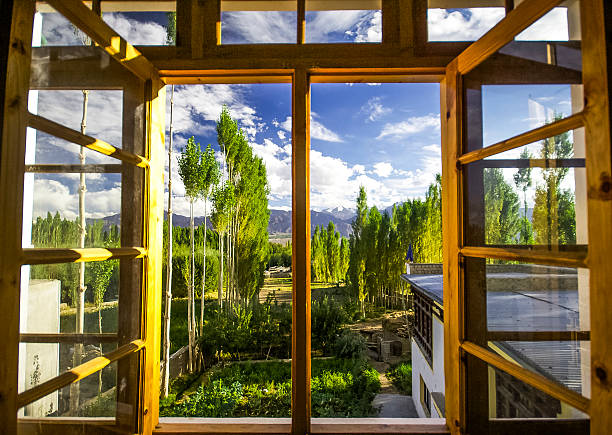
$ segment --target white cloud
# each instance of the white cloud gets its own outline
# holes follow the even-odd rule
[[[423,147],[423,150],[433,153],[437,155],[441,155],[441,146],[438,144],[432,144]]]
[[[285,131],[280,130],[278,132],[277,130],[277,135],[283,142],[286,138],[286,134]]]
[[[377,120],[381,118],[392,111],[390,110],[392,109],[384,107],[381,103],[381,97],[372,97],[361,107],[360,112],[366,114],[368,121],[372,122]]]
[[[297,16],[295,12],[262,11],[245,11],[241,12],[224,12],[222,15],[222,43],[295,43],[296,39],[297,23]]]
[[[387,177],[393,172],[393,168],[391,164],[387,162],[379,162],[374,165],[374,172],[380,177],[386,178]]]
[[[522,32],[516,37],[516,40],[531,41],[567,41],[569,37],[567,8],[563,7],[558,7],[553,9]]]
[[[166,45],[167,28],[155,22],[147,22],[131,19],[120,13],[104,13],[102,17],[105,22],[127,41],[134,45]]]
[[[400,138],[422,132],[426,130],[430,130],[437,133],[440,128],[440,119],[439,115],[431,114],[423,116],[409,118],[405,121],[397,123],[389,123],[385,124],[381,132],[376,139],[381,139],[387,137],[396,138]]]
[[[380,11],[363,10],[344,10],[340,11],[332,11],[308,12],[306,19],[306,42],[340,42],[344,41],[365,42],[380,42],[382,37],[381,22],[381,15]]]
[[[342,138],[336,133],[332,131],[326,127],[317,120],[317,114],[311,111],[310,132],[311,138],[329,142],[334,142],[338,143],[343,142]],[[284,121],[280,123],[280,127],[284,130],[290,132],[292,127],[292,119],[289,115]]]
[[[428,9],[428,32],[429,40],[434,41],[473,41],[478,39],[502,19],[505,17],[505,11],[503,7],[492,7],[490,8],[468,8],[461,11],[457,10],[439,9]]]

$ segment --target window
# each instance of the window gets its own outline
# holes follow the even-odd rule
[[[420,379],[420,399],[422,407],[428,418],[431,414],[431,395],[429,390],[425,382],[421,376]]]
[[[429,363],[432,364],[432,351],[433,347],[432,332],[432,313],[431,306],[432,302],[426,297],[420,294],[418,290],[413,294],[415,322],[413,332],[415,340],[419,346]]]

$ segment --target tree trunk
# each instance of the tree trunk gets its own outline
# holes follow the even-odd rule
[[[200,319],[200,323],[199,332],[200,338],[203,334],[204,312],[205,296],[206,274],[206,253],[207,231],[207,215],[206,197],[204,200],[204,206],[205,210],[204,217],[204,232],[203,255],[203,264],[202,287],[201,302]]]
[[[223,234],[219,231],[219,259],[220,267],[219,280],[218,295],[219,315],[221,314],[221,310],[223,306],[223,238]]]
[[[102,392],[102,370],[98,370],[98,397],[100,397]],[[102,331],[102,324],[101,309],[101,305],[98,305],[98,320],[99,332],[101,335]],[[103,353],[102,346],[102,342],[99,345],[101,356]]]
[[[84,334],[84,295],[86,290],[84,281],[85,273],[85,263],[81,262],[79,266],[79,287],[77,292],[78,296],[76,311],[76,333]],[[85,173],[81,173],[79,187],[79,204],[80,248],[85,248],[86,229],[85,206],[85,194],[86,190]],[[80,399],[80,389],[78,383],[72,383],[70,389],[70,415],[76,415],[78,410]],[[88,98],[89,90],[83,90],[81,133],[86,134],[87,116]],[[82,360],[83,344],[77,343],[74,348],[73,357],[73,367],[80,365]],[[79,156],[81,165],[85,165],[85,148],[81,147]]]
[[[193,209],[193,200],[190,203],[190,236],[191,248],[190,271],[188,294],[188,355],[189,359],[188,366],[189,371],[193,373],[193,345],[192,326],[193,328],[192,319],[192,296],[193,286],[194,264],[194,232]]]
[[[164,299],[164,326],[162,366],[163,370],[161,378],[161,382],[160,391],[163,398],[167,398],[169,391],[169,374],[170,352],[170,329],[171,315],[172,293],[172,274],[173,252],[173,237],[172,214],[172,156],[173,122],[174,86],[173,84],[171,89],[170,112],[170,123],[168,157],[168,239],[167,264],[166,292]]]

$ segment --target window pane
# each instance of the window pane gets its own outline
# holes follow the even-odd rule
[[[427,12],[428,39],[430,42],[449,41],[474,41],[478,39],[505,17],[505,10],[502,3],[501,7],[448,8],[438,8],[431,5],[441,3],[436,0],[429,0],[429,8]],[[454,2],[448,1],[449,6]]]
[[[443,316],[440,303],[412,289],[405,280],[407,253],[412,251],[415,269],[418,263],[437,263],[432,269],[441,269],[441,252],[442,240],[439,201],[440,184],[436,174],[440,171],[439,86],[432,84],[383,83],[379,84],[312,84],[311,139],[311,295],[312,417],[384,417],[399,418],[437,416],[428,406],[429,394],[419,395],[421,384],[431,393],[444,394]]]
[[[582,80],[582,64],[581,41],[578,9],[576,13],[563,15],[563,21],[560,16],[554,15],[548,27],[557,28],[569,25],[573,29],[569,39],[559,42],[515,40],[507,44],[464,77],[468,136],[465,152],[488,146],[579,112],[583,109],[584,104]],[[549,30],[546,34],[554,35],[554,30]],[[580,4],[577,0],[571,10]]]
[[[24,407],[19,410],[19,426],[18,433],[28,434],[39,433],[40,418],[45,423],[53,423],[54,417],[78,417],[81,423],[85,422],[87,417],[103,417],[108,418],[108,423],[113,425],[117,407],[116,395],[117,375],[117,362],[113,362],[101,370],[77,382],[52,393]],[[53,364],[53,360],[44,360],[40,357],[45,354],[49,356],[57,352],[57,344],[49,344],[41,345],[37,344],[36,352],[32,354],[28,353],[26,362],[32,367],[25,367],[23,372],[20,364],[20,374],[28,376],[27,382],[41,383],[47,369]],[[100,355],[95,348],[83,361],[89,360]],[[44,352],[40,346],[46,346]]]
[[[278,2],[278,9],[269,9],[254,1],[252,9],[244,9],[249,6],[242,2],[239,9],[235,9],[231,2],[221,1],[221,20],[222,44],[229,44],[294,43],[297,43],[297,7],[295,1]]]
[[[102,19],[121,36],[132,45],[176,45],[176,1],[152,2],[125,2],[115,5],[114,2],[102,1]]]
[[[499,369],[488,365],[489,403],[489,415],[491,419],[524,419],[529,418],[536,419],[540,418],[567,419],[588,419],[587,415],[564,402],[552,397],[530,385]],[[559,432],[563,431],[563,425],[559,421]],[[583,433],[579,430],[572,433]]]
[[[291,86],[284,84],[261,84],[257,85],[230,85],[175,86],[173,113],[173,216],[172,301],[170,305],[169,389],[167,398],[160,398],[160,416],[185,417],[291,417],[291,403],[292,250],[291,241]],[[191,267],[190,230],[190,201],[185,186],[189,186],[181,154],[192,137],[196,148],[209,153],[211,166],[216,167],[219,176],[211,184],[206,203],[199,194],[194,204],[195,269]],[[194,316],[197,351],[193,370],[189,370],[189,292],[193,269],[195,289]],[[164,264],[167,264],[168,224],[164,230]],[[167,270],[164,266],[163,289],[167,284]],[[200,321],[202,313],[204,321],[200,333]],[[204,302],[201,296],[204,280]]]
[[[465,168],[466,205],[468,210],[466,218],[469,229],[468,237],[470,245],[519,245],[525,247],[536,244],[539,249],[556,249],[560,246],[588,244],[586,224],[586,177],[584,155],[584,129],[579,129],[492,156],[486,159],[468,164]]]
[[[380,0],[370,2],[373,9],[363,10],[330,10],[329,5],[317,0],[306,0],[306,31],[305,36],[306,42],[317,43],[331,43],[354,42],[358,43],[369,42],[382,42],[382,17]]]

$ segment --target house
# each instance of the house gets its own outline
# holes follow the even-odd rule
[[[612,126],[610,99],[612,92],[612,2],[605,0],[305,0],[162,0],[150,2],[135,0],[3,0],[0,6],[5,25],[0,28],[0,112],[2,117],[0,159],[0,304],[4,326],[0,349],[0,434],[168,433],[276,433],[283,434],[394,433],[509,434],[514,433],[607,435],[612,425],[612,317],[610,313],[610,278],[612,274]],[[159,381],[165,109],[167,84],[291,83],[291,129],[293,310],[291,419],[218,420],[159,418]],[[367,419],[311,419],[310,372],[310,84],[318,82],[354,83],[423,82],[440,84],[440,126],[441,134],[443,237],[443,276],[432,287],[421,281],[418,306],[421,329],[414,354],[424,357],[418,364],[418,403],[423,413],[444,418],[374,422]],[[121,248],[31,248],[23,245],[25,179],[38,171],[60,173],[103,171],[121,173]],[[575,172],[576,244],[487,245],[484,230],[485,214],[483,168],[568,168]],[[28,265],[103,261],[111,258],[121,261],[118,332],[109,337],[92,334],[22,333],[20,303]],[[121,143],[109,143],[30,112],[29,90],[58,90],[121,89]],[[100,371],[110,363],[117,365],[116,411],[111,418],[33,418],[19,414],[27,406]],[[22,343],[97,343],[103,339],[116,344],[116,350],[22,391],[19,369]],[[523,131],[512,130],[514,112],[503,104],[488,107],[486,95],[494,87],[513,89],[537,85],[568,86],[567,116]],[[306,43],[308,9],[365,9],[379,11],[381,41],[367,44],[341,43]],[[572,280],[561,276],[546,291],[558,299],[555,305],[519,289],[492,291],[486,278],[487,261],[511,261],[546,267],[577,268],[577,291],[555,287]],[[223,13],[237,10],[289,11],[295,14],[295,42],[281,44],[223,44]],[[134,46],[101,18],[103,12],[122,10],[135,12],[148,8],[163,12],[176,11],[177,46]],[[26,162],[27,129],[32,129],[115,159],[113,164],[93,167],[63,163],[43,167]],[[36,7],[51,7],[92,39],[91,46],[31,47]],[[454,25],[466,29],[465,16],[477,16],[480,8],[496,8],[497,19],[468,41],[434,41],[428,24],[436,9],[464,11]],[[574,136],[573,157],[518,159],[504,153],[565,133]],[[535,301],[555,306],[558,323],[521,329],[524,319],[515,316],[526,306],[538,312]],[[565,28],[566,40],[524,40],[545,15],[553,17],[552,29]],[[509,129],[489,134],[486,120],[493,116],[504,118]],[[506,309],[512,325],[489,323],[493,311]],[[570,416],[563,403],[575,408],[570,418],[523,418],[527,415]],[[579,305],[578,325],[572,324],[575,299]],[[401,127],[408,132],[419,126],[407,120]],[[515,273],[536,274],[510,271],[509,282],[519,282]],[[581,341],[578,349],[558,344]],[[438,358],[443,358],[444,375],[441,379]],[[577,355],[552,360],[550,355]],[[544,275],[569,275],[548,270]],[[416,289],[420,280],[410,277]],[[580,372],[580,390],[575,386]]]
[[[552,331],[575,333],[571,341],[488,341],[488,348],[500,356],[545,377],[578,393],[582,393],[581,341],[578,341],[579,329],[578,277],[575,269],[558,267],[535,267],[527,265],[506,265],[488,264],[486,273],[487,299],[487,331],[496,332],[512,330],[533,333]],[[412,338],[412,359],[413,399],[420,417],[436,417],[444,415],[444,318],[442,274],[419,274],[419,265],[413,265],[413,274],[402,274],[402,279],[410,284],[414,297],[414,322]],[[488,385],[489,414],[491,418],[580,418],[582,413],[564,403],[545,394],[499,369],[489,366]]]

